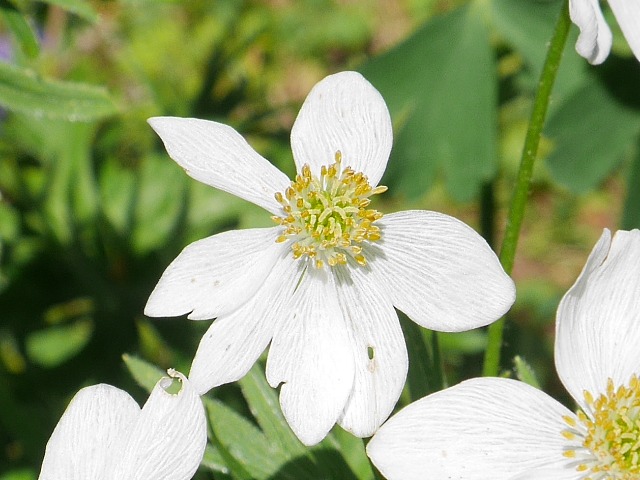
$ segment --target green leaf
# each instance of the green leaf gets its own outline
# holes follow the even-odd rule
[[[36,34],[24,15],[7,0],[0,0],[0,10],[5,24],[11,31],[18,43],[23,53],[30,58],[34,58],[38,56],[40,48]]]
[[[102,211],[110,224],[117,233],[124,237],[129,237],[132,225],[134,202],[136,194],[136,175],[133,169],[124,167],[116,158],[110,157],[104,161],[99,174],[99,187]]]
[[[229,476],[230,472],[224,457],[220,450],[209,443],[206,447],[203,459],[201,463],[203,467],[207,468],[216,474],[216,480],[220,477],[222,479],[229,479],[233,478]]]
[[[288,453],[291,458],[300,455],[307,455],[308,451],[291,430],[282,413],[276,392],[266,381],[260,365],[256,364],[239,382],[243,394],[252,413],[263,431],[270,441],[276,444],[281,451]]]
[[[103,118],[116,112],[115,105],[104,88],[78,83],[56,81],[42,78],[30,70],[20,68],[0,61],[0,105],[8,109],[29,114],[38,117],[64,119],[72,121],[86,121]]]
[[[63,363],[73,357],[83,349],[89,341],[93,332],[93,324],[91,320],[87,319],[80,319],[71,324],[67,325],[54,326],[43,330],[31,333],[26,340],[26,352],[31,361],[47,368],[54,367]]]
[[[174,162],[167,159],[165,155],[151,155],[144,159],[140,167],[134,207],[134,228],[132,234],[132,243],[137,252],[144,253],[166,244],[173,235],[175,230],[184,219],[186,204],[186,185],[189,180],[182,169]]]
[[[627,178],[627,191],[624,203],[623,213],[621,223],[621,229],[630,230],[636,228],[640,228],[640,148],[638,148],[638,142],[636,142],[636,148]]]
[[[397,134],[384,183],[412,197],[420,196],[439,174],[443,174],[448,191],[458,201],[468,201],[476,196],[482,183],[494,175],[496,167],[497,92],[494,54],[480,4],[470,4],[431,20],[400,45],[364,65],[360,70],[381,92],[396,120]]]
[[[585,85],[568,98],[549,119],[545,132],[554,144],[554,149],[547,159],[548,168],[555,180],[577,193],[584,193],[594,188],[602,182],[620,162],[624,154],[632,145],[640,131],[640,113],[619,103],[597,82],[593,81]]]
[[[535,373],[532,367],[520,356],[515,356],[513,360],[515,372],[518,379],[523,382],[528,384],[536,388],[540,389],[540,385]]]
[[[150,393],[161,378],[166,376],[166,373],[159,368],[135,356],[127,354],[123,354],[122,358],[135,381],[142,387]]]
[[[97,13],[86,0],[40,0],[41,2],[57,6],[86,20],[92,23],[96,23],[99,18]]]
[[[427,339],[423,334],[424,329],[409,319],[403,314],[399,315],[404,336],[407,346],[409,361],[409,368],[407,376],[407,384],[410,400],[414,401],[442,388],[441,380],[434,370],[433,360]]]
[[[265,480],[276,474],[289,458],[278,446],[269,440],[259,428],[222,402],[207,397],[203,397],[209,418],[209,422],[217,440],[235,460],[242,470],[256,480]],[[234,472],[234,465],[228,465],[232,472]]]

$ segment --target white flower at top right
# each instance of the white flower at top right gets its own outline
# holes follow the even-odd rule
[[[604,18],[599,5],[599,0],[570,0],[569,4],[571,21],[579,27],[580,33],[576,45],[576,51],[594,65],[602,63],[609,54],[612,44],[612,33]],[[608,3],[613,12],[620,27],[635,56],[640,60],[640,0],[609,0]]]
[[[424,478],[428,470],[430,479],[485,480],[640,480],[640,230],[618,231],[612,240],[609,230],[605,230],[576,282],[563,298],[558,308],[556,324],[555,363],[560,379],[581,410],[574,413],[545,393],[522,382],[503,378],[475,378],[428,396],[406,407],[384,424],[368,444],[366,452],[388,480],[415,480]]]

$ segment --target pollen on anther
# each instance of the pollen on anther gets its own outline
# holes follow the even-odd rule
[[[388,190],[383,186],[370,187],[366,176],[360,172],[355,172],[349,167],[341,169],[342,154],[339,150],[335,152],[335,164],[321,166],[319,177],[313,175],[309,165],[305,164],[290,186],[285,189],[284,194],[280,192],[274,194],[286,215],[279,217],[273,217],[274,222],[284,227],[284,232],[275,240],[280,243],[290,239],[294,258],[315,258],[313,264],[317,268],[349,264],[349,257],[358,265],[366,265],[367,261],[364,255],[361,243],[380,241],[381,234],[380,228],[372,223],[383,217],[380,212],[368,208],[371,202],[371,196]]]

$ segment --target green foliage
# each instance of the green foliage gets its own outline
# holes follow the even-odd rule
[[[449,191],[458,201],[469,201],[477,195],[480,185],[496,172],[496,70],[489,41],[489,33],[479,5],[472,4],[447,14],[436,17],[399,46],[383,55],[373,58],[359,70],[380,90],[397,120],[397,133],[386,182],[411,197],[415,197],[425,191],[442,173]]]
[[[112,115],[116,112],[116,107],[104,88],[96,87],[85,84],[55,81],[43,78],[33,71],[0,62],[0,105],[8,109],[30,114],[37,118],[50,118],[63,119],[71,121],[85,121],[97,119]]]
[[[144,398],[131,379],[149,391],[170,366],[186,372],[207,323],[143,318],[144,303],[163,270],[187,243],[228,229],[271,225],[268,214],[244,201],[192,180],[171,160],[145,120],[154,115],[196,116],[233,124],[265,157],[291,176],[294,172],[288,136],[299,106],[313,84],[329,72],[357,68],[379,88],[390,107],[395,131],[394,147],[384,183],[392,187],[380,202],[382,212],[414,207],[445,211],[478,226],[480,213],[501,228],[536,84],[560,2],[556,0],[461,0],[453,2],[402,0],[389,12],[383,2],[337,2],[326,0],[293,2],[120,0],[109,2],[74,0],[0,1],[1,42],[11,44],[10,60],[0,62],[0,305],[0,461],[1,480],[34,479],[50,434],[72,395],[83,386],[106,381]],[[542,387],[548,386],[553,315],[559,298],[578,273],[589,248],[604,226],[640,227],[640,178],[638,62],[622,47],[600,68],[589,67],[574,51],[576,32],[573,28],[554,89],[521,251],[516,262],[519,299],[506,332],[507,358],[516,357],[515,374],[532,383],[534,367]],[[336,427],[322,444],[310,449],[301,445],[282,417],[277,397],[258,365],[236,386],[215,389],[206,399],[212,434],[198,479],[374,478],[360,440]],[[485,331],[435,335],[402,318],[410,359],[408,386],[398,406],[479,373],[479,360],[487,342]],[[498,208],[478,206],[478,192],[492,184]],[[529,288],[532,277],[541,288]]]

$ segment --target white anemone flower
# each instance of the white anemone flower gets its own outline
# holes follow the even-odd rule
[[[440,479],[559,480],[638,480],[640,474],[640,231],[618,231],[612,241],[609,231],[605,230],[576,282],[563,298],[557,312],[555,354],[556,368],[562,382],[581,409],[574,413],[543,392],[522,382],[501,378],[476,378],[423,398],[402,410],[381,427],[368,445],[367,453],[388,480]]]
[[[605,20],[599,5],[599,0],[570,0],[569,4],[571,20],[579,27],[580,33],[576,45],[576,51],[594,65],[602,63],[609,54],[612,44],[612,34]],[[640,60],[640,2],[636,0],[607,0],[624,35],[636,58]]]
[[[387,189],[377,185],[384,172],[392,144],[392,126],[387,106],[378,91],[357,72],[344,72],[327,77],[314,87],[302,106],[291,133],[291,143],[298,174],[293,181],[253,150],[235,130],[225,125],[205,120],[161,117],[148,120],[163,141],[170,156],[193,178],[251,201],[271,213],[276,227],[224,232],[188,245],[166,270],[146,304],[145,313],[152,317],[184,315],[195,320],[217,318],[201,340],[188,377],[201,394],[216,386],[242,378],[270,343],[266,372],[268,382],[274,388],[281,385],[280,402],[284,416],[301,441],[309,445],[320,442],[336,422],[359,437],[370,436],[389,415],[402,390],[408,370],[406,346],[394,306],[424,327],[444,331],[461,331],[485,325],[503,315],[514,302],[514,286],[487,243],[471,228],[450,216],[426,211],[408,211],[385,215],[371,208],[370,197]]]
[[[179,393],[171,394],[166,391],[173,381],[166,377],[159,381],[142,409],[127,393],[110,385],[102,384],[84,388],[75,395],[56,427],[47,445],[39,480],[190,480],[202,460],[207,440],[206,421],[203,405],[198,394],[182,374],[169,369],[169,375],[182,381],[182,387]]]

